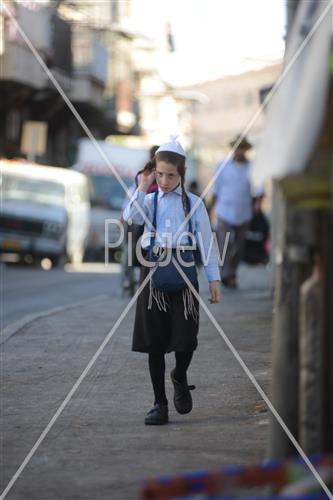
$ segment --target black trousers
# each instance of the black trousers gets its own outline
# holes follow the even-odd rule
[[[165,353],[149,353],[148,362],[149,360],[149,369],[155,398],[154,403],[164,405],[168,403],[165,390]],[[193,350],[188,352],[175,352],[175,357],[176,365],[174,375],[175,379],[180,382],[186,381],[187,377],[186,376],[187,370],[191,362],[193,355]]]

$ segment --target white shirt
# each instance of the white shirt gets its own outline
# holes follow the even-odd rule
[[[215,180],[213,191],[217,198],[216,209],[218,218],[232,225],[240,225],[249,221],[252,216],[252,200],[250,178],[249,179],[250,162],[241,163],[237,162],[233,158],[222,166],[222,161],[215,170],[219,172]]]
[[[189,227],[188,223],[179,231],[185,219],[185,215],[182,203],[182,191],[179,185],[175,190],[165,193],[159,189],[158,194],[157,216],[156,221],[156,235],[155,244],[162,247],[173,248],[184,245],[189,246],[188,235]],[[217,256],[217,247],[215,239],[213,239],[210,222],[204,203],[200,200],[197,208],[191,217],[193,231],[197,245],[200,251],[205,271],[208,281],[220,280],[220,275]],[[147,249],[150,245],[150,233],[152,229],[145,221],[134,201],[139,205],[151,223],[153,221],[154,205],[154,199],[155,193],[145,194],[147,193],[136,190],[131,200],[130,200],[123,213],[123,217],[126,222],[131,218],[134,224],[144,224],[144,232],[141,242],[142,247]],[[192,193],[187,193],[190,199],[191,209],[200,198]]]

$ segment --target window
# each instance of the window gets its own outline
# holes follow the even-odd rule
[[[4,200],[16,200],[29,201],[51,205],[64,206],[64,193],[65,195],[64,187],[61,183],[14,175],[5,175],[3,176],[2,195]]]
[[[126,194],[123,188],[120,184],[116,177],[112,176],[95,175],[91,175],[92,191],[92,205],[104,206],[116,210],[120,210],[122,209]],[[122,178],[126,185],[130,187],[134,182],[132,178],[126,178]]]

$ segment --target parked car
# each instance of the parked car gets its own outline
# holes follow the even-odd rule
[[[14,254],[23,259],[29,257],[29,260],[49,258],[55,266],[62,264],[68,259],[76,264],[82,261],[85,249],[90,222],[90,212],[89,185],[87,177],[82,174],[69,169],[33,164],[23,160],[0,160],[2,203],[0,218],[0,254]]]
[[[148,158],[148,154],[145,149],[133,148],[110,144],[103,141],[97,141],[98,148],[88,139],[80,139],[78,146],[77,162],[72,168],[87,175],[90,181],[91,221],[85,256],[85,260],[93,260],[104,261],[107,251],[107,260],[120,262],[123,243],[121,239],[120,229],[117,224],[106,222],[112,220],[121,221],[122,210],[126,201],[126,192],[115,175],[110,165],[115,168],[124,183],[128,188],[133,186],[136,172],[141,169]]]

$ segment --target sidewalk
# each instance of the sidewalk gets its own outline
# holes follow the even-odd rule
[[[200,343],[190,368],[189,382],[196,385],[193,412],[182,417],[175,412],[172,402],[172,389],[168,374],[173,366],[173,354],[167,356],[167,387],[170,411],[170,424],[162,427],[143,426],[144,415],[152,405],[152,392],[148,375],[146,355],[131,352],[131,331],[134,315],[134,305],[81,385],[40,446],[6,498],[16,500],[67,500],[71,499],[128,500],[137,498],[143,480],[165,474],[174,474],[201,469],[215,469],[228,465],[257,463],[265,459],[267,446],[268,414],[260,397],[201,308]],[[122,312],[128,300],[112,298],[39,318],[24,327],[3,344],[3,383],[2,406],[3,466],[1,492],[16,471]],[[272,308],[268,275],[265,269],[243,267],[240,276],[241,288],[236,291],[224,290],[220,305],[209,306],[222,328],[262,387],[267,393],[270,378],[271,312]],[[206,281],[201,279],[201,294],[207,304],[209,290]]]

